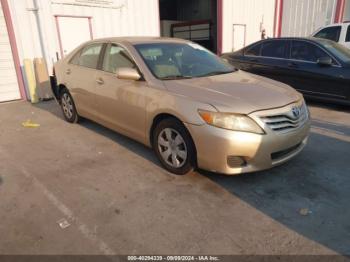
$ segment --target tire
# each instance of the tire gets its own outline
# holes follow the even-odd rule
[[[76,109],[73,99],[71,95],[67,89],[63,89],[60,94],[60,101],[61,107],[64,117],[68,123],[77,123],[79,120],[79,116]]]
[[[159,160],[164,168],[170,172],[177,175],[184,175],[191,172],[195,169],[196,165],[196,152],[194,144],[192,139],[189,133],[182,123],[176,119],[172,118],[168,118],[160,122],[155,128],[153,134],[153,138],[152,145],[153,143],[153,148]]]

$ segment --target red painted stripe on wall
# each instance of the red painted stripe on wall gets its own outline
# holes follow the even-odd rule
[[[284,0],[279,0],[279,9],[278,22],[278,26],[277,37],[281,37],[282,30],[283,16]]]
[[[217,0],[217,54],[220,55],[222,54],[223,48],[223,0]]]
[[[338,0],[337,3],[335,16],[334,21],[335,23],[339,23],[343,21],[343,17],[345,6],[345,0]]]
[[[7,29],[13,57],[16,73],[18,83],[20,91],[21,98],[24,100],[28,99],[27,98],[23,78],[19,56],[17,44],[13,25],[9,6],[7,0],[0,0],[1,2],[3,12]]]
[[[279,0],[275,0],[275,5],[274,20],[273,33],[273,37],[276,37],[277,35],[276,31],[277,25],[278,8],[278,6]]]

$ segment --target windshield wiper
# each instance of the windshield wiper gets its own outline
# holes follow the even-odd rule
[[[227,74],[235,72],[237,70],[233,70],[231,71],[215,71],[207,73],[208,74],[200,75],[199,77],[215,76],[216,75]]]
[[[189,79],[194,78],[190,76],[176,75],[170,75],[172,76],[168,76],[160,78],[162,80],[169,80],[184,79]]]

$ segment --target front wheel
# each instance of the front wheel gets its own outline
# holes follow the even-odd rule
[[[179,175],[183,175],[188,173],[194,170],[196,161],[195,162],[196,157],[195,148],[194,144],[190,135],[186,128],[185,128],[181,122],[175,119],[165,119],[158,124],[155,129],[153,135],[153,147],[159,160],[166,169],[172,173]]]
[[[79,118],[74,102],[72,97],[67,89],[64,89],[61,93],[60,97],[61,107],[65,118],[68,122],[73,123],[77,123],[79,119]]]

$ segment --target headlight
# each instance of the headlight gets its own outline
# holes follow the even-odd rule
[[[249,132],[259,134],[263,134],[265,133],[262,129],[254,120],[247,116],[238,114],[224,113],[206,111],[202,110],[197,110],[202,119],[208,124],[217,127],[230,130],[245,132]]]

